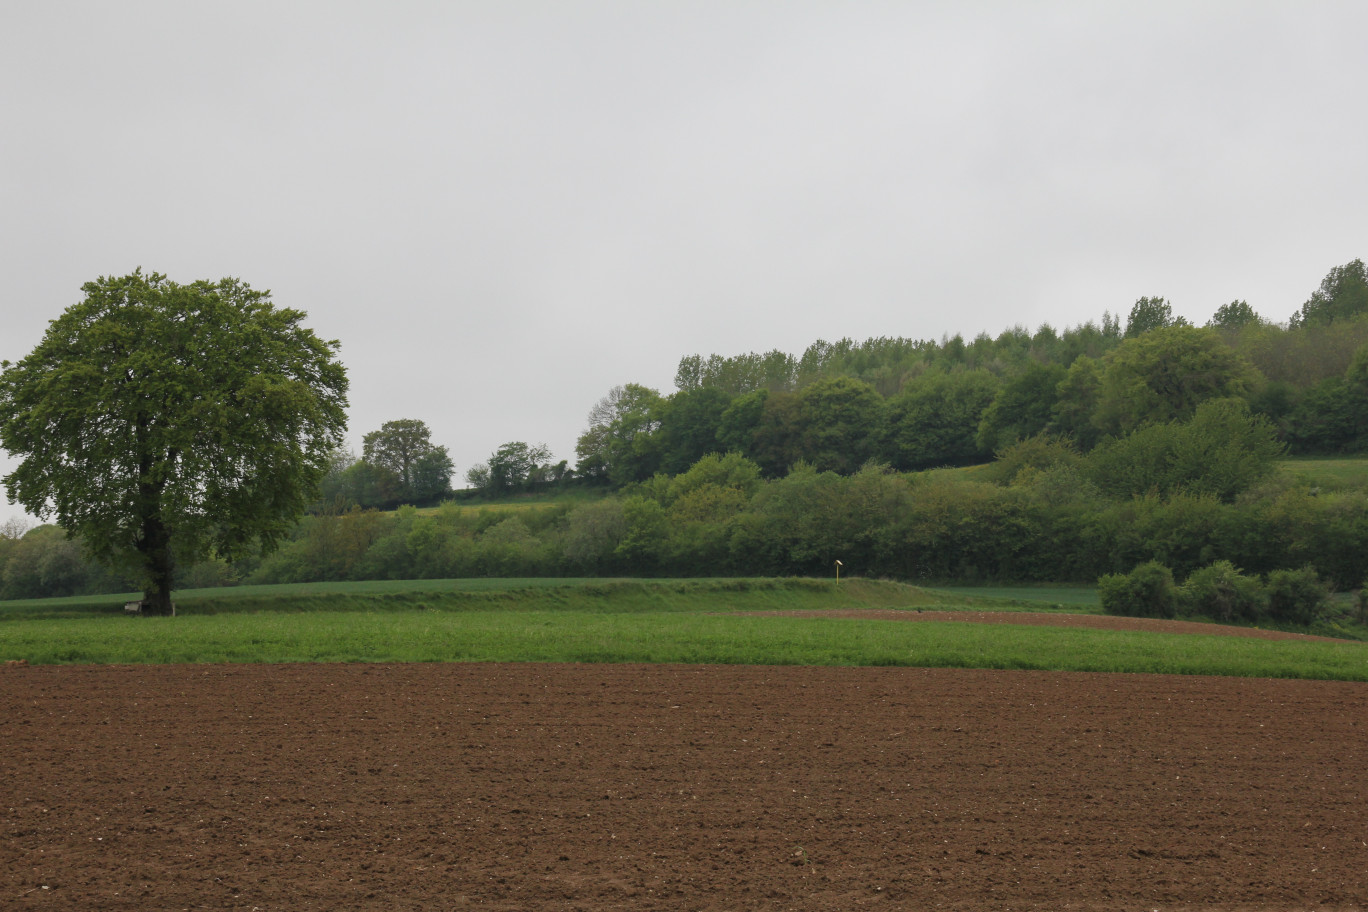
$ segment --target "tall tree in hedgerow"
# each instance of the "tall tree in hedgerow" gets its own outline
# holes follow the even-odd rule
[[[1333,269],[1327,274],[1320,287],[1291,319],[1289,324],[1294,328],[1304,326],[1327,325],[1368,314],[1368,269],[1362,259],[1357,259]]]
[[[1216,330],[1175,325],[1150,330],[1138,337],[1129,339],[1105,356],[1093,423],[1105,434],[1125,435],[1144,424],[1190,418],[1200,404],[1210,399],[1243,398],[1262,378],[1249,362],[1223,342]]]
[[[416,503],[428,503],[436,501],[450,492],[450,480],[454,467],[447,448],[434,445],[431,441],[431,432],[425,422],[415,419],[400,419],[384,423],[379,430],[366,434],[363,439],[363,461],[399,480],[399,499]]]
[[[268,295],[232,278],[181,285],[140,270],[122,278],[104,277],[83,286],[84,298],[51,323],[41,343],[20,363],[0,363],[0,445],[21,462],[4,480],[9,498],[39,516],[52,516],[102,561],[141,580],[147,613],[170,613],[176,566],[213,553],[229,558],[248,549],[270,550],[286,535],[311,499],[345,428],[347,373],[334,356],[339,343],[321,340],[301,325],[302,311],[274,307]]]

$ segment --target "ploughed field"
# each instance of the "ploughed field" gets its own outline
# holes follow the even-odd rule
[[[506,664],[2,666],[0,679],[0,909],[450,910],[1055,909],[1350,909],[1368,905],[1368,686],[1351,682],[896,668]]]

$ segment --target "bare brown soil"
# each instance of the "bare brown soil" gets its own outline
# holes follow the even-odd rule
[[[1107,630],[1131,630],[1170,634],[1187,634],[1246,637],[1273,640],[1304,640],[1336,642],[1335,638],[1256,628],[1223,625],[1205,622],[1119,616],[1058,613],[1004,612],[957,610],[865,609],[797,610],[750,612],[746,614],[770,615],[856,618],[909,621],[927,621],[1038,626],[1076,627]]]
[[[1368,903],[1368,685],[1280,680],[904,669],[518,665],[0,667],[0,909],[99,910],[522,910],[1177,909],[1351,909]]]

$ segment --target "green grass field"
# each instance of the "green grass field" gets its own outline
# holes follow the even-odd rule
[[[1277,461],[1276,466],[1277,471],[1326,490],[1359,490],[1368,489],[1368,457],[1290,457]],[[966,480],[985,480],[991,473],[991,462],[967,467],[932,469],[917,474],[931,480],[951,476]]]
[[[1058,628],[738,613],[775,610],[868,607],[1033,610],[1032,603],[870,581],[762,580],[464,580],[259,587],[178,593],[178,618],[125,617],[121,597],[0,603],[0,660],[24,660],[31,664],[379,661],[423,662],[438,661],[652,662],[745,664],[875,665],[1195,674],[1368,680],[1368,643],[1284,641]]]
[[[453,502],[465,510],[475,511],[486,510],[496,513],[515,513],[573,506],[602,499],[607,493],[603,490],[571,490],[515,495],[503,499],[487,500],[481,496],[466,496],[469,492],[458,492],[457,497]],[[440,507],[419,508],[418,513],[427,514],[436,512]]]
[[[738,610],[761,610],[881,607],[969,606],[978,602],[972,597],[935,592],[897,583],[856,579],[837,584],[826,580],[792,579],[659,579],[477,578],[473,579],[339,582],[248,586],[178,591],[174,598],[181,616],[238,613],[359,612],[422,610],[463,611],[495,608],[505,611],[554,610],[617,613],[669,610],[714,610],[720,603]],[[0,602],[0,631],[5,621],[74,619],[95,616],[123,616],[123,603],[139,597],[136,593]]]
[[[461,503],[457,505],[464,511],[475,513],[482,511],[499,514],[519,515],[552,508],[558,505],[555,501],[529,501],[491,502],[487,503],[473,502]],[[427,515],[436,513],[443,508],[439,506],[417,508],[419,514]]]
[[[1293,458],[1279,461],[1278,466],[1280,471],[1327,490],[1359,490],[1368,489],[1368,458]]]
[[[962,596],[1003,600],[1039,612],[1059,611],[1074,613],[1101,613],[1101,604],[1096,587],[1088,586],[977,586],[973,587],[957,586],[936,587],[934,591]]]

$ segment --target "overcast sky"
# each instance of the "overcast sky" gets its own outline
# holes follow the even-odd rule
[[[88,280],[144,267],[180,282],[236,276],[307,314],[315,332],[338,341],[351,378],[350,443],[395,417],[424,419],[463,473],[506,441],[544,442],[570,463],[589,408],[614,385],[638,381],[668,394],[681,355],[803,349],[817,339],[997,334],[1014,324],[1068,326],[1127,311],[1138,296],[1161,295],[1197,324],[1232,299],[1245,299],[1264,317],[1284,322],[1334,266],[1368,255],[1367,4],[1358,3],[625,2],[81,2],[0,0],[0,359],[21,359]]]

